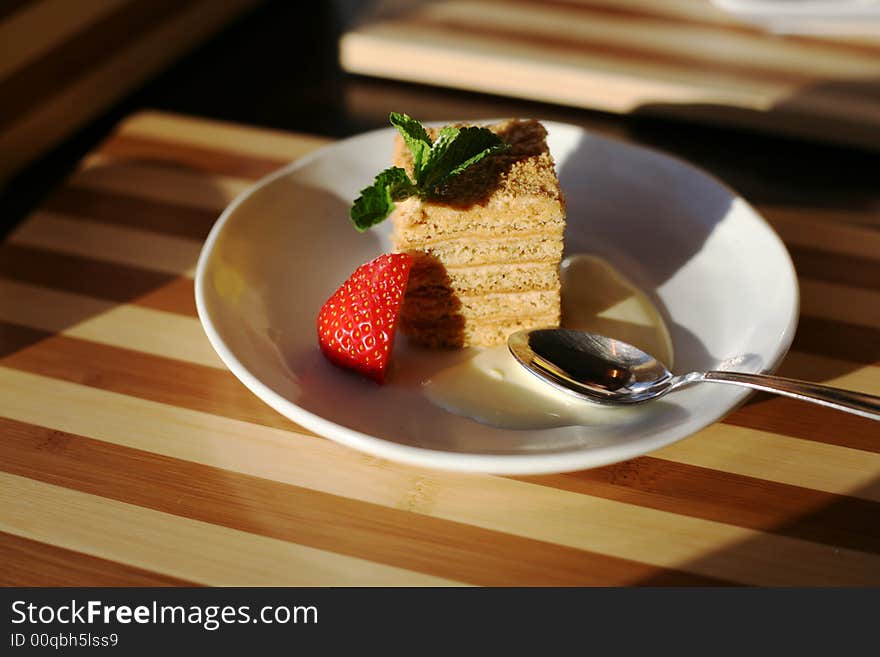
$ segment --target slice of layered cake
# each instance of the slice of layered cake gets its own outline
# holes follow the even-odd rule
[[[521,329],[558,326],[560,317],[560,291],[559,266],[562,254],[565,208],[552,159],[546,143],[546,129],[536,120],[510,120],[487,127],[510,147],[488,156],[452,177],[430,197],[411,196],[397,203],[392,216],[393,226],[392,243],[394,251],[411,254],[413,262],[400,319],[400,327],[410,340],[429,347],[456,347],[504,344],[511,333]],[[393,154],[394,164],[413,174],[413,154],[398,135]],[[440,131],[428,130],[433,139]]]

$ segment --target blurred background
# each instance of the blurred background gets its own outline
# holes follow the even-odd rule
[[[805,190],[824,188],[818,203],[874,210],[874,194],[866,194],[880,169],[880,4],[870,1],[760,3],[729,0],[496,0],[292,2],[281,0],[3,0],[0,9],[0,230],[8,233],[123,117],[142,109],[155,109],[338,138],[386,125],[389,110],[404,111],[422,120],[524,116],[565,121],[624,139],[662,148],[705,166],[755,201],[784,203],[792,189],[803,202]]]

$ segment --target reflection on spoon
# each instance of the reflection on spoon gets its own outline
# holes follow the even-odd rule
[[[435,374],[423,384],[426,395],[435,404],[451,412],[494,426],[509,429],[537,429],[576,425],[593,425],[620,421],[622,414],[634,411],[605,408],[584,404],[545,385],[523,369],[510,354],[506,346],[478,351],[471,359]],[[673,356],[670,337],[661,315],[645,295],[603,259],[588,254],[568,257],[561,266],[563,327],[612,335],[658,354],[669,365]]]

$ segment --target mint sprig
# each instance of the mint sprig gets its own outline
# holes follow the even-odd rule
[[[354,202],[350,211],[350,217],[356,229],[362,232],[384,220],[394,208],[394,203],[414,195],[424,199],[434,197],[450,179],[489,155],[506,150],[510,147],[487,128],[479,127],[458,128],[449,126],[442,129],[434,143],[420,122],[404,114],[391,112],[389,120],[399,131],[413,158],[413,181],[401,167],[393,167],[386,169],[376,176],[371,186],[361,190],[360,195]]]

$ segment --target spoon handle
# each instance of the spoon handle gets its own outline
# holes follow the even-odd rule
[[[880,420],[880,397],[823,385],[770,375],[719,371],[708,371],[700,380],[739,385],[763,391],[782,395],[818,404],[875,420]]]

